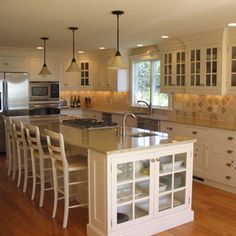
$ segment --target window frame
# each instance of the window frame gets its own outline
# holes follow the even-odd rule
[[[130,66],[131,88],[130,101],[131,107],[146,107],[146,105],[139,104],[141,105],[136,104],[134,100],[135,82],[135,72],[134,74],[135,68],[135,63],[141,62],[144,61],[153,61],[160,60],[160,79],[161,81],[162,68],[162,64],[161,55],[157,53],[148,53],[146,54],[130,56]],[[154,109],[167,110],[173,110],[172,93],[168,93],[168,102],[169,106],[167,107],[158,106],[156,105],[152,105],[153,110]],[[151,90],[150,97],[152,104],[153,104],[153,100],[152,102],[153,96],[153,74],[152,65],[151,68],[151,72],[150,70],[151,78]],[[160,87],[162,84],[160,80],[160,82]]]

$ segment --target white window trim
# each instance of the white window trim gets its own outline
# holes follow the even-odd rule
[[[160,53],[144,53],[146,54],[133,55],[129,57],[130,61],[130,79],[131,77],[130,84],[131,91],[130,96],[130,107],[142,108],[146,108],[146,105],[138,105],[134,104],[133,98],[134,84],[134,77],[133,73],[134,69],[134,63],[136,63],[142,61],[149,61],[160,60],[161,62],[161,57]],[[173,110],[173,97],[171,93],[167,93],[169,94],[169,105],[168,107],[154,106],[153,104],[152,108],[154,109],[165,110]],[[152,92],[151,94],[151,100],[152,98]],[[152,80],[151,82],[151,87],[152,85]]]

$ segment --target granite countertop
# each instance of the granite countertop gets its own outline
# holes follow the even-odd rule
[[[192,138],[175,135],[168,135],[167,133],[155,132],[147,130],[135,128],[127,127],[126,132],[127,136],[123,137],[118,135],[118,131],[117,128],[93,129],[95,130],[82,129],[69,126],[62,123],[63,117],[55,117],[50,119],[44,116],[35,118],[36,117],[23,116],[19,117],[14,117],[21,120],[25,123],[37,125],[39,126],[40,130],[49,129],[63,134],[66,143],[79,147],[90,149],[93,149],[102,153],[118,153],[134,151],[157,148],[161,147],[165,147],[187,143],[191,143],[197,140]],[[144,132],[151,133],[153,136],[139,137],[131,137],[130,134],[139,132]]]
[[[210,120],[195,118],[186,117],[182,117],[166,115],[153,114],[151,115],[136,115],[137,117],[141,117],[143,118],[157,120],[168,121],[182,124],[193,125],[211,128],[225,129],[228,130],[236,131],[236,122],[228,122],[224,121]],[[133,112],[129,110],[113,109],[101,107],[102,108],[83,108],[81,109],[87,110],[103,112],[110,112],[110,113],[123,115],[128,112]]]

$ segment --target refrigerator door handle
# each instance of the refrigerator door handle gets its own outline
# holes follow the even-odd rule
[[[2,100],[2,92],[0,92],[0,111],[1,113],[3,109]]]
[[[8,111],[8,95],[7,97],[8,93],[8,88],[7,81],[4,81],[3,84],[3,93],[5,94],[3,102],[3,106],[5,111]]]

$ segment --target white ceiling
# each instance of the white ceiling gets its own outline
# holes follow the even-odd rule
[[[14,47],[33,48],[42,45],[40,37],[45,36],[49,36],[48,49],[71,49],[72,39],[72,33],[68,30],[68,26],[78,26],[80,30],[76,32],[76,46],[78,50],[93,50],[101,46],[109,48],[115,47],[116,43],[116,17],[109,13],[113,10],[124,10],[126,14],[121,16],[120,21],[121,40],[120,45],[121,48],[130,48],[134,47],[139,43],[146,45],[154,44],[160,41],[160,36],[164,34],[173,37],[208,30],[222,28],[226,26],[228,22],[236,22],[236,0],[0,0],[0,47]]]

